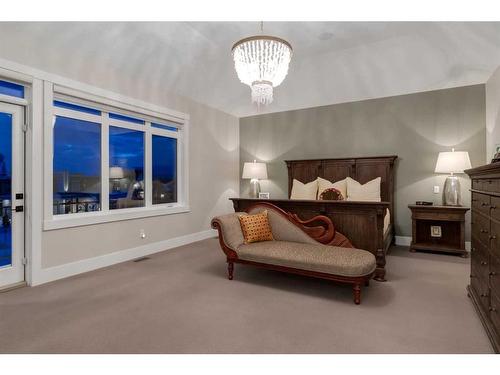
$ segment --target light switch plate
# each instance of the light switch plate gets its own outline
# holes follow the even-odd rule
[[[435,185],[433,188],[433,190],[434,194],[438,194],[440,191],[440,189],[438,185]]]

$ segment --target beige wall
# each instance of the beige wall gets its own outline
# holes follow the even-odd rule
[[[42,46],[33,49],[27,56],[22,46],[10,46],[10,49],[0,49],[0,60],[21,64],[27,69],[33,68],[43,72],[56,75],[116,93],[125,96],[161,106],[190,115],[189,144],[189,198],[190,212],[177,214],[47,231],[42,231],[41,262],[42,268],[52,267],[121,251],[182,236],[209,230],[211,218],[216,215],[232,211],[232,206],[227,198],[239,195],[239,133],[238,118],[188,99],[167,93],[160,84],[150,85],[141,78],[144,71],[138,70],[135,76],[121,74],[112,66],[101,66],[95,70],[90,61],[83,66],[76,56],[71,55],[66,58],[47,58],[51,53]],[[145,229],[146,239],[140,239],[140,229]],[[159,71],[155,74],[171,74],[175,77],[175,72]],[[38,139],[41,148],[43,139]],[[141,65],[139,69],[147,69]]]
[[[262,191],[269,191],[272,198],[287,198],[287,171],[283,160],[294,159],[386,155],[398,154],[399,158],[396,168],[395,219],[397,235],[411,236],[411,220],[407,205],[418,200],[427,200],[440,203],[441,195],[433,194],[433,185],[443,186],[445,176],[438,176],[433,173],[438,152],[454,148],[468,151],[473,166],[484,164],[485,137],[485,91],[484,84],[464,87],[313,108],[249,117],[240,119],[240,169],[243,162],[257,159],[268,163],[269,180],[261,182]],[[462,177],[463,204],[470,206],[469,179]],[[241,181],[241,195],[248,195],[248,181]]]
[[[490,162],[495,152],[496,145],[500,145],[500,66],[493,74],[487,82],[486,85],[486,126],[487,130],[486,137],[486,162]]]

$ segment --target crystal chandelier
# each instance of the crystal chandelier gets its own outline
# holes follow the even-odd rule
[[[283,81],[288,73],[288,69],[292,54],[292,47],[288,42],[280,38],[270,36],[260,35],[246,38],[235,43],[232,48],[232,53],[236,72],[241,82],[251,87],[252,101],[258,105],[267,105],[273,102],[273,88],[279,86]]]

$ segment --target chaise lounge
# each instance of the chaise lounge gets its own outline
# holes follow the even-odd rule
[[[306,222],[302,221],[294,215],[288,213],[269,203],[260,203],[251,207],[245,212],[240,212],[219,216],[212,220],[212,227],[218,230],[220,245],[227,258],[228,268],[228,279],[233,280],[234,263],[247,264],[263,268],[330,280],[342,283],[352,284],[355,304],[361,304],[361,289],[363,285],[368,286],[376,268],[376,261],[374,255],[367,251],[353,248],[348,239],[334,230],[331,220],[320,216]],[[239,216],[260,213],[266,210],[274,240],[250,243],[245,243],[243,232],[240,223]]]

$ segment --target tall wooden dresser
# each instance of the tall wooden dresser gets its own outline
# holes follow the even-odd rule
[[[467,289],[473,303],[486,330],[496,352],[500,352],[500,163],[493,163],[465,171],[472,178],[472,217],[471,221],[472,225],[471,265],[470,284]]]

